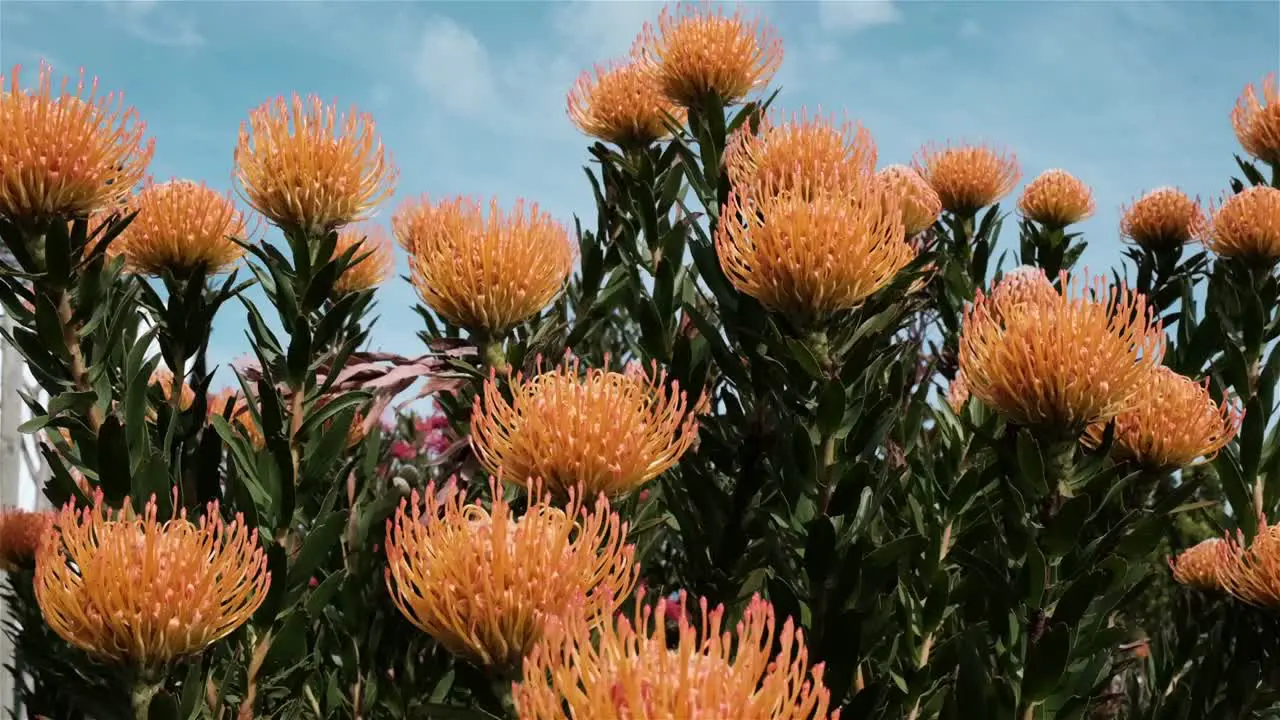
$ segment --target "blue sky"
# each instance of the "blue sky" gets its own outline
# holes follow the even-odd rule
[[[219,2],[193,1],[96,3],[0,1],[0,65],[22,63],[29,82],[41,57],[68,75],[82,67],[139,109],[158,145],[151,171],[159,180],[174,176],[206,180],[219,189],[229,188],[236,134],[249,109],[281,93],[313,93],[370,111],[402,172],[396,196],[379,214],[385,222],[399,202],[422,193],[528,197],[570,223],[575,212],[589,219],[592,196],[581,171],[587,143],[564,115],[565,94],[581,70],[624,53],[644,21],[655,18],[660,5],[636,2]],[[1207,198],[1226,190],[1236,148],[1228,114],[1242,88],[1280,67],[1280,3],[1272,2],[777,2],[748,4],[776,24],[786,46],[778,107],[845,111],[873,131],[883,164],[908,161],[920,144],[949,138],[983,140],[1009,146],[1023,163],[1024,183],[1051,166],[1068,169],[1094,187],[1099,213],[1082,227],[1092,243],[1084,261],[1095,271],[1119,260],[1118,207],[1149,188],[1171,184]],[[406,354],[420,353],[412,287],[397,277],[378,293],[380,316],[372,345]],[[211,360],[222,364],[248,352],[242,312],[229,307],[216,327]],[[1014,245],[1009,222],[1004,247]]]

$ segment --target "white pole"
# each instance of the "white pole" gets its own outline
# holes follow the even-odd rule
[[[9,507],[19,506],[21,486],[25,476],[29,475],[23,438],[17,430],[22,421],[23,404],[18,391],[25,386],[23,359],[7,342],[0,345],[0,506]],[[14,679],[8,670],[0,671],[0,713],[5,717],[11,716],[14,709],[15,691]],[[14,659],[14,649],[7,635],[0,633],[0,659],[4,666],[11,666]],[[12,318],[6,313],[0,317],[0,322],[6,330],[11,331],[13,326]],[[0,599],[0,618],[8,614]]]

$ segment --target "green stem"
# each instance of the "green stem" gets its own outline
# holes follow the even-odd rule
[[[834,432],[825,436],[822,443],[818,479],[819,499],[819,512],[823,515],[827,514],[830,502],[834,493],[834,484],[832,480],[832,475],[836,462],[836,450],[837,442]]]
[[[481,341],[480,345],[481,353],[484,363],[488,366],[500,372],[506,371],[507,366],[507,362],[502,341],[486,339]]]
[[[135,720],[148,720],[151,702],[160,688],[160,684],[150,681],[145,676],[139,678],[135,684],[131,696],[131,704]]]

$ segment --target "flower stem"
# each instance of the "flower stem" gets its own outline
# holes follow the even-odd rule
[[[77,391],[87,391],[92,390],[84,360],[79,338],[78,329],[74,321],[74,311],[71,305],[71,297],[69,291],[63,290],[58,293],[58,314],[64,341],[70,357],[70,374]],[[90,407],[88,420],[90,428],[96,433],[100,428],[104,419],[100,408],[95,403]]]
[[[160,684],[142,677],[137,680],[131,695],[131,704],[135,720],[148,720],[149,716],[151,703],[160,688]]]

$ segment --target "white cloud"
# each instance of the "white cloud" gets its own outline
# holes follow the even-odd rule
[[[434,101],[453,113],[468,116],[480,116],[493,110],[500,99],[492,61],[487,50],[478,38],[468,29],[448,17],[436,16],[428,21],[416,60],[415,73],[418,81]]]
[[[819,16],[824,30],[842,33],[851,33],[872,27],[898,22],[902,17],[902,12],[893,0],[822,0],[819,4]]]
[[[966,39],[979,37],[982,33],[982,29],[979,23],[975,20],[971,18],[967,18],[960,24],[958,32],[959,36]]]
[[[551,17],[552,29],[575,50],[595,58],[597,62],[626,55],[645,22],[655,22],[662,8],[662,3],[602,0],[597,2],[572,2],[555,5]]]
[[[124,0],[107,4],[107,8],[115,20],[126,33],[148,44],[170,47],[199,47],[205,45],[205,39],[189,17],[181,17],[173,14],[172,9],[178,3],[172,3],[162,8],[156,0]]]

